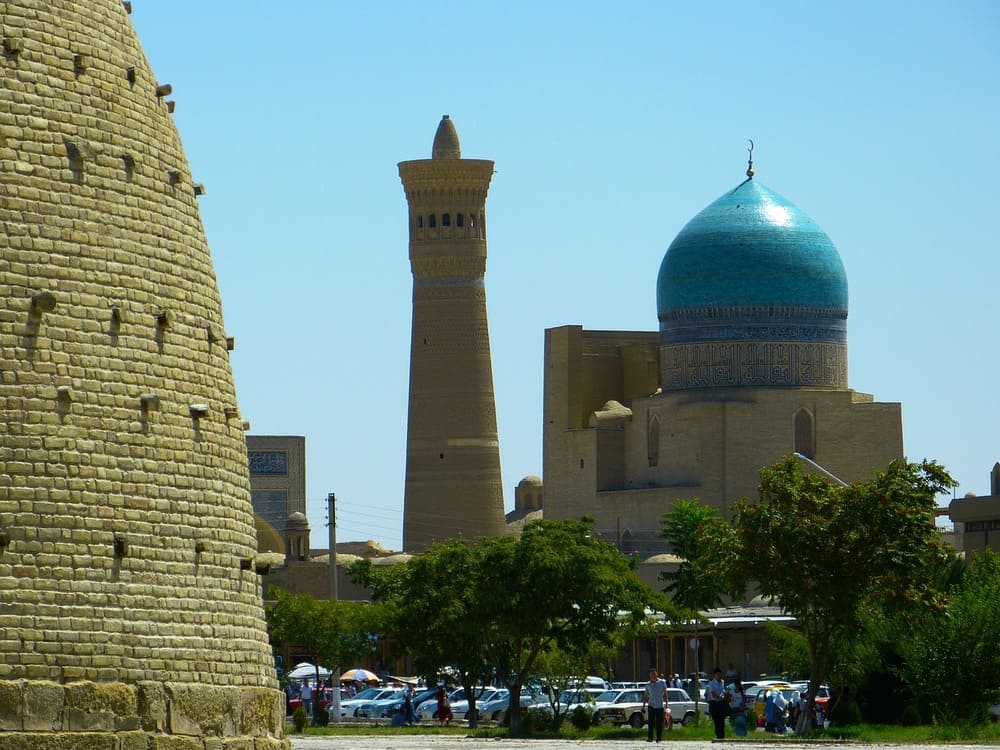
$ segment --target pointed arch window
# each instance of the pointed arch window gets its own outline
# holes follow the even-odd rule
[[[435,214],[431,214],[429,215],[428,224],[429,228],[436,228],[436,216]]]
[[[660,449],[660,428],[658,416],[651,416],[648,422],[647,431],[647,458],[649,467],[657,467]]]
[[[442,227],[451,227],[451,217],[449,213],[444,213],[442,216]]]
[[[621,534],[620,545],[620,552],[627,555],[634,554],[636,552],[634,539],[632,533],[628,528]]]
[[[795,414],[793,420],[793,437],[794,451],[810,458],[815,458],[815,431],[814,418],[811,412],[804,408],[800,408]]]
[[[456,215],[456,226],[460,228],[464,227],[464,219],[463,214],[460,213]]]

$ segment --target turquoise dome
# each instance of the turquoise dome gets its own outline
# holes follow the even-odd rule
[[[848,293],[846,273],[837,250],[825,232],[794,204],[750,178],[699,212],[675,237],[662,261],[657,282],[657,304],[662,343],[759,339],[782,339],[845,342]]]

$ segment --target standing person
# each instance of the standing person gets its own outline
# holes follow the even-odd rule
[[[721,667],[715,667],[712,680],[709,681],[706,692],[706,697],[709,704],[709,711],[714,723],[716,739],[725,739],[725,721],[727,714],[727,703],[726,690]]]
[[[413,687],[407,686],[404,695],[404,703],[403,707],[404,721],[405,725],[412,726],[414,721],[413,694]]]
[[[728,695],[734,733],[738,736],[747,736],[747,730],[746,701],[742,685],[741,680],[737,677],[731,686]]]
[[[302,705],[307,715],[312,716],[312,687],[308,681],[304,681],[300,693]]]
[[[649,681],[646,686],[643,696],[643,709],[645,710],[648,702],[648,719],[647,742],[653,742],[655,729],[655,740],[658,744],[661,741],[665,710],[667,705],[666,692],[667,685],[666,681],[660,678],[655,668],[650,668],[649,673]]]
[[[441,725],[451,721],[453,715],[450,706],[450,700],[443,684],[440,684],[436,693],[437,711],[437,717]]]

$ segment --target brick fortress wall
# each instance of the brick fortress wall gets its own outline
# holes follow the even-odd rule
[[[148,737],[176,735],[177,747],[283,747],[283,710],[264,621],[242,420],[239,416],[219,293],[197,206],[197,191],[170,114],[168,98],[146,60],[122,3],[117,0],[14,0],[0,3],[0,292],[0,589],[0,743],[4,747],[145,747]]]

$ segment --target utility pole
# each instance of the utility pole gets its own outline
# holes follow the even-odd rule
[[[328,515],[329,573],[329,597],[331,601],[337,601],[338,595],[336,548],[336,500],[335,493],[330,492],[327,497],[328,505]],[[339,685],[341,673],[339,665],[332,665],[333,669],[330,704],[333,708],[329,712],[331,722],[339,723],[341,718],[340,713],[340,690]]]
[[[329,599],[336,601],[338,598],[337,572],[336,553],[336,523],[335,506],[336,500],[335,493],[330,492],[327,497],[328,505],[328,534],[329,538],[328,542],[329,546]]]

